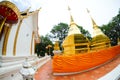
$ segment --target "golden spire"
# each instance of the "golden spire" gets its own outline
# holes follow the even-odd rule
[[[91,19],[93,26],[94,29],[99,27],[97,25],[91,16],[90,13],[90,12],[86,7],[87,12],[89,15]]]
[[[69,22],[74,22],[72,15],[70,15],[71,21]]]
[[[70,25],[75,24],[74,21],[74,20],[71,14],[71,10],[69,6],[68,5],[68,10],[70,14]]]
[[[70,29],[69,27],[68,35],[75,34],[81,34],[80,30],[79,29],[74,21],[70,11],[70,7],[68,5],[68,9],[70,13]]]

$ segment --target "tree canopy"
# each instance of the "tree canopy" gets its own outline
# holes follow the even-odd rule
[[[55,38],[59,40],[61,45],[61,43],[62,43],[66,36],[67,36],[69,27],[68,24],[64,23],[59,23],[59,24],[54,26],[50,32],[51,32],[51,35],[48,35],[52,38]],[[85,35],[86,37],[91,38],[91,36],[89,32],[86,30],[82,28],[84,27],[77,25],[81,32],[81,33]]]
[[[112,46],[117,45],[117,41],[118,43],[117,39],[120,38],[120,8],[118,14],[114,17],[112,19],[108,24],[104,25],[103,25],[100,27],[103,32],[110,38],[111,42],[111,44]]]
[[[44,36],[40,36],[40,38],[41,42],[35,45],[35,52],[36,52],[38,56],[45,56],[45,53],[48,52],[46,48],[48,45],[54,46],[53,45],[53,44],[49,37],[48,36],[47,34],[44,38]]]
[[[60,41],[60,45],[61,44],[67,35],[68,33],[69,25],[65,23],[61,23],[63,22],[60,23],[56,25],[51,29],[50,34],[47,34],[45,37],[43,36],[40,37],[41,41],[41,43],[37,44],[36,43],[36,47],[35,51],[36,53],[40,53],[42,49],[43,52],[44,51],[45,54],[46,49],[45,49],[47,45],[53,45],[53,43],[54,39],[58,39]],[[120,8],[118,14],[114,17],[112,19],[108,24],[105,24],[99,27],[99,29],[100,27],[102,31],[110,38],[111,42],[111,44],[112,46],[117,45],[118,40],[117,42],[118,37],[120,40]],[[81,32],[83,34],[90,39],[91,39],[91,34],[87,31],[89,30],[85,30],[82,26],[77,25]]]
[[[51,32],[51,33],[50,37],[53,38],[58,39],[60,42],[60,44],[67,35],[68,31],[68,24],[64,23],[59,23],[59,24],[54,26],[50,32]]]

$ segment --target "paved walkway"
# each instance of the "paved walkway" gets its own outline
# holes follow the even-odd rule
[[[39,69],[38,70],[35,75],[35,80],[96,80],[101,77],[103,76],[112,70],[119,64],[120,64],[120,56],[116,58],[112,61],[105,65],[90,71],[86,72],[73,75],[65,76],[54,76],[52,73],[52,60],[50,60],[44,65]]]

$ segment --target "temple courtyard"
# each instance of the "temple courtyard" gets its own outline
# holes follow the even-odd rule
[[[119,56],[115,58],[109,62],[100,67],[93,69],[92,70],[81,73],[69,75],[53,75],[52,66],[52,59],[50,60],[45,64],[39,68],[35,74],[35,80],[113,80],[113,78],[117,78],[116,76],[118,75],[114,73],[117,73],[117,71],[120,71],[120,68],[117,69],[116,66],[117,68],[119,63],[120,65],[120,56]],[[111,74],[113,76],[110,76]],[[108,76],[105,75],[107,74]],[[104,79],[102,78],[105,77]],[[115,70],[116,68],[116,72]],[[108,75],[109,73],[110,75]]]
[[[90,37],[82,33],[82,26],[80,29],[78,25],[74,20],[74,17],[72,16],[70,7],[68,4],[68,10],[69,14],[70,22],[67,27],[67,32],[64,36],[63,40],[61,40],[60,36],[55,37],[55,41],[50,41],[50,43],[46,43],[50,40],[43,42],[42,37],[39,33],[39,25],[38,27],[39,19],[39,12],[41,8],[31,11],[31,7],[29,7],[25,10],[21,11],[17,4],[7,0],[4,0],[0,2],[0,80],[119,80],[120,78],[120,37],[117,35],[120,31],[114,30],[116,34],[111,38],[103,32],[91,15],[89,10],[87,8],[86,10],[88,14],[91,21],[93,32],[93,36]],[[52,36],[51,39],[54,40]],[[39,43],[44,43],[44,46],[43,44]],[[59,40],[56,39],[59,38]],[[65,33],[60,33],[63,34]]]

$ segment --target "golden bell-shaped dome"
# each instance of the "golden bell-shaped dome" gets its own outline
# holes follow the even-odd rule
[[[93,37],[91,43],[91,50],[95,50],[102,49],[109,47],[110,47],[110,40],[98,27],[93,19],[92,20],[94,32],[93,30]]]
[[[82,34],[74,34],[67,36],[64,41],[62,45],[64,49],[64,54],[67,55],[75,54],[87,52],[91,49],[89,47],[90,43],[89,40]]]
[[[90,12],[87,8],[87,12],[88,12],[92,22],[93,28],[93,37],[91,41],[91,50],[96,50],[103,49],[109,47],[110,47],[110,39],[102,32],[93,19],[90,14]]]
[[[88,39],[86,38],[88,37],[86,37],[81,33],[79,28],[77,26],[73,19],[72,15],[70,13],[70,24],[69,28],[68,35],[63,42],[62,47],[63,45],[64,53],[62,54],[67,55],[77,54],[80,53],[87,52],[91,49],[89,47],[90,43]],[[70,12],[70,8],[68,6],[68,8]]]
[[[95,50],[102,49],[110,47],[110,39],[105,35],[98,35],[94,37],[93,36],[91,43],[91,50]]]
[[[95,22],[91,16],[90,15],[93,26],[93,37],[91,41],[91,50],[96,50],[103,49],[109,47],[110,47],[110,41],[109,37],[106,36],[100,29]]]

